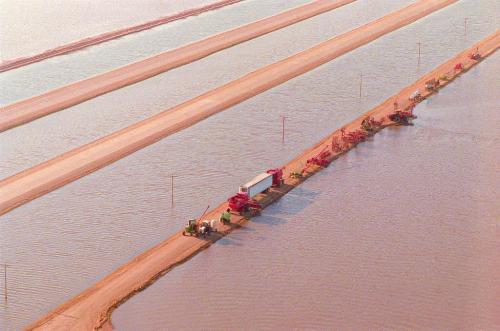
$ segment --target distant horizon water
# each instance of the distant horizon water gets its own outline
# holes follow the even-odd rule
[[[218,2],[221,0],[147,0],[143,1],[133,0],[109,0],[105,1],[89,0],[72,1],[54,0],[34,0],[28,1],[0,0],[0,62],[5,62],[14,60],[19,58],[32,56],[67,44],[108,32],[129,27],[174,14],[187,10],[200,7]]]

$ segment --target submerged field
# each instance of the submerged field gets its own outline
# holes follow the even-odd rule
[[[245,324],[260,329],[366,329],[370,328],[449,329],[495,329],[500,327],[498,295],[500,288],[497,278],[500,262],[498,228],[500,185],[498,174],[500,139],[495,131],[500,122],[495,91],[485,87],[494,85],[500,65],[500,55],[496,54],[417,107],[415,126],[386,129],[336,161],[328,168],[292,191],[242,228],[174,270],[118,308],[111,317],[116,330],[201,329],[233,329]]]
[[[179,268],[119,308],[112,318],[118,329],[155,329],[167,324],[173,328],[231,328],[250,323],[262,328],[313,327],[366,328],[370,319],[380,327],[486,328],[500,324],[494,313],[500,311],[494,300],[500,293],[492,278],[500,262],[493,252],[499,248],[495,219],[498,215],[498,156],[498,123],[495,73],[500,67],[497,53],[418,108],[415,127],[387,130],[341,159],[325,172],[292,193],[247,226]],[[181,229],[186,219],[198,215],[208,204],[215,206],[235,192],[238,185],[264,170],[284,163],[336,128],[352,120],[438,64],[497,29],[498,3],[488,0],[477,6],[473,0],[465,0],[348,54],[312,72],[254,98],[0,217],[0,263],[9,263],[9,303],[0,302],[0,329],[12,330],[22,328],[107,275],[121,265]],[[412,1],[361,1],[221,52],[197,62],[0,134],[0,175],[1,179],[177,104],[228,81],[381,16]],[[191,19],[171,27],[158,28],[94,48],[0,75],[2,105],[157,52],[157,47],[173,47],[175,40],[188,41]],[[270,7],[261,12],[259,1],[245,1],[242,7],[231,7],[209,14],[221,18],[211,21],[200,15],[201,25],[191,24],[195,37],[222,31],[243,20],[221,19],[239,14],[250,21],[280,11]],[[281,145],[280,115],[286,115],[286,143]],[[171,207],[170,176],[175,175],[175,205]],[[417,67],[417,41],[422,44],[421,65]],[[246,320],[249,309],[263,318]],[[363,76],[362,97],[358,97],[360,72]],[[469,19],[468,32],[464,35],[463,18]],[[367,311],[362,319],[355,312],[359,310]],[[194,310],[201,318],[189,319]],[[285,315],[290,324],[282,324]],[[295,6],[307,1],[293,1]]]

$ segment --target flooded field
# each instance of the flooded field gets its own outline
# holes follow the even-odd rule
[[[256,0],[246,0],[240,3],[177,21],[123,37],[61,56],[48,59],[37,63],[0,74],[0,82],[9,82],[2,85],[0,92],[0,105],[4,105],[43,93],[49,90],[108,71],[157,54],[260,19],[273,15],[277,13],[309,2],[309,0],[275,0],[266,3]]]
[[[303,329],[435,329],[495,330],[500,327],[499,238],[500,200],[499,156],[500,142],[497,90],[489,88],[497,83],[496,73],[500,68],[500,55],[496,54],[416,109],[418,117],[414,127],[393,128],[385,130],[343,157],[265,210],[262,215],[171,272],[118,308],[111,317],[116,330],[201,329],[235,329],[244,325],[251,328],[272,330]]]
[[[310,73],[263,94],[136,153],[116,163],[0,217],[0,263],[9,263],[9,303],[0,302],[0,329],[18,329],[72,297],[135,256],[178,231],[189,217],[197,216],[208,205],[215,206],[232,194],[240,184],[263,170],[286,162],[330,132],[377,104],[422,74],[497,28],[497,1],[484,1],[484,6],[476,6],[474,1],[465,0],[378,40]],[[216,54],[201,61],[106,95],[0,135],[0,172],[2,178],[168,108],[266,64],[273,62],[398,8],[411,1],[357,1],[355,9],[345,7]],[[281,144],[280,115],[286,115],[286,144]],[[174,207],[170,205],[170,175],[175,175]],[[422,43],[421,67],[417,68],[417,41]],[[362,100],[359,99],[359,74],[363,72]],[[468,34],[464,35],[464,12],[469,19]],[[136,45],[128,44],[128,49],[145,49],[139,41]],[[80,52],[75,55],[75,67],[83,56]],[[376,148],[376,143],[392,131],[377,138],[370,148]],[[346,201],[346,210],[359,200]],[[87,62],[97,65],[97,57]],[[356,178],[346,174],[344,180]],[[35,65],[46,65],[50,60]],[[476,70],[483,73],[482,65]],[[394,139],[394,145],[402,140]],[[292,255],[281,258],[293,259]]]
[[[105,1],[91,0],[86,1],[40,0],[21,1],[11,0],[0,0],[0,31],[1,61],[34,54],[71,42],[110,31],[149,21],[154,19],[216,2],[218,0],[150,0],[146,1],[124,0],[109,0]]]
[[[360,1],[226,50],[191,64],[157,76],[145,81],[110,93],[1,134],[0,145],[2,156],[0,163],[0,178],[6,177],[136,122],[174,106],[268,64],[272,63],[336,35],[349,30],[410,3],[410,1]],[[306,97],[327,106],[335,102],[333,106],[337,113],[357,108],[358,114],[384,99],[388,95],[417,78],[422,73],[432,68],[469,45],[483,38],[496,28],[495,16],[486,8],[474,6],[472,2],[464,1],[453,5],[405,28],[388,35],[339,59],[306,76],[314,76],[319,89],[336,91],[335,95],[327,94],[325,102],[313,95]],[[360,108],[359,102],[359,83],[361,71],[363,75],[364,99]],[[468,35],[464,37],[463,12],[467,12],[470,18]],[[278,102],[267,105],[267,111],[279,112],[284,106]],[[417,42],[421,42],[421,67],[417,70]],[[451,37],[443,41],[435,30],[443,31]],[[245,114],[245,122],[255,122],[252,114]],[[287,114],[299,120],[302,115]],[[496,7],[495,2],[491,0],[491,8]],[[303,108],[299,106],[298,111],[303,114]],[[379,80],[386,82],[380,87]],[[389,49],[391,56],[385,56]],[[360,11],[364,15],[354,15]]]

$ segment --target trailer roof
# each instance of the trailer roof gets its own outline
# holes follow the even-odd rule
[[[272,177],[272,174],[265,173],[261,173],[255,177],[250,181],[243,185],[246,187],[249,187],[254,185],[268,178],[268,177]]]

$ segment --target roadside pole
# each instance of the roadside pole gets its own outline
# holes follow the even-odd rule
[[[285,118],[287,118],[283,115],[279,116],[282,118],[282,144],[284,144],[285,140]]]
[[[363,79],[363,75],[364,74],[360,73],[359,89],[359,98],[361,102],[362,94],[362,87]]]
[[[174,204],[174,177],[176,176],[172,175],[171,176],[171,208],[173,208]]]
[[[417,43],[418,47],[418,56],[417,71],[421,70],[420,69],[421,59],[421,42],[419,42]]]
[[[8,299],[7,281],[7,269],[8,265],[4,263],[3,265],[4,267],[4,299],[6,303]]]

